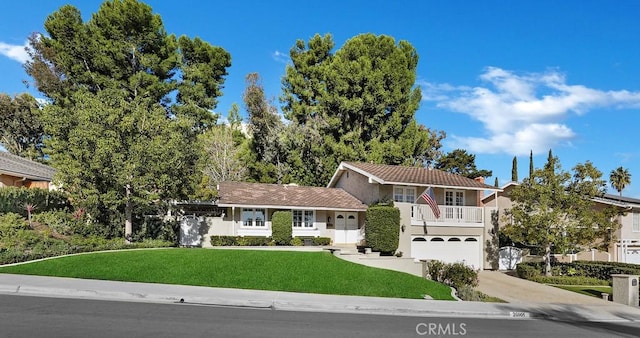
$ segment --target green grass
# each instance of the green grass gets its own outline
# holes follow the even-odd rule
[[[450,289],[445,285],[405,273],[364,266],[342,260],[326,252],[300,252],[240,250],[181,249],[148,250],[107,252],[64,257],[21,265],[0,267],[0,273],[8,273],[123,281],[266,290],[346,295],[373,296],[403,298],[421,298],[425,295],[442,300],[451,300]]]
[[[564,285],[557,285],[549,284],[552,286],[571,291],[598,298],[602,298],[601,293],[605,293],[612,294],[612,287],[608,286],[586,286]]]

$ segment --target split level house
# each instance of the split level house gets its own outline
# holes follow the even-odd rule
[[[622,213],[617,218],[621,226],[613,234],[614,241],[611,244],[606,252],[598,251],[594,249],[588,248],[584,251],[567,255],[556,254],[556,259],[563,260],[585,260],[608,261],[631,263],[640,264],[640,199],[631,198],[608,194],[602,197],[596,198],[594,208],[604,208],[610,206],[618,208]],[[519,184],[514,182],[509,182],[494,194],[488,195],[483,198],[483,203],[497,206],[497,215],[504,215],[505,210],[511,208],[512,202],[510,198],[510,194],[512,189]],[[499,227],[506,225],[505,220],[499,217],[498,220]]]
[[[471,179],[435,169],[364,163],[344,162],[339,165],[330,181],[326,187],[307,187],[303,186],[236,182],[223,182],[219,184],[219,198],[215,203],[190,201],[177,203],[181,210],[181,245],[210,246],[209,238],[213,235],[252,236],[271,236],[271,221],[273,213],[280,210],[292,211],[293,237],[330,237],[333,245],[355,246],[363,244],[366,212],[368,205],[378,202],[393,200],[401,215],[399,250],[406,257],[417,259],[437,259],[449,262],[463,262],[478,269],[491,267],[485,243],[492,242],[492,233],[491,215],[497,206],[483,206],[482,201],[485,192],[495,193],[501,190],[483,183],[483,179]]]
[[[51,182],[56,170],[49,166],[29,160],[25,158],[2,151],[0,151],[0,188],[5,187],[19,187],[32,188],[53,189]]]

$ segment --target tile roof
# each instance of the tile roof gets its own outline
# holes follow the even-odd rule
[[[48,181],[50,182],[56,170],[49,166],[39,163],[2,151],[0,151],[0,174],[4,174],[19,177],[25,177],[31,180]]]
[[[223,206],[242,205],[251,206],[276,207],[286,207],[318,209],[366,211],[367,206],[350,194],[343,190],[338,188],[311,187],[305,186],[237,182],[221,182],[218,190],[220,198],[217,205]]]
[[[422,167],[415,167],[353,162],[343,162],[344,165],[349,166],[358,170],[382,184],[407,184],[428,186],[457,187],[481,190],[501,190],[493,186],[488,185],[466,177],[436,169],[430,169]]]

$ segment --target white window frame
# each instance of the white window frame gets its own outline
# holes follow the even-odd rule
[[[445,190],[445,205],[448,206],[464,206],[466,198],[464,190]],[[461,194],[461,198],[460,203],[462,204],[458,204],[458,194]],[[451,193],[451,199],[449,199],[450,195]]]
[[[632,232],[640,232],[640,213],[638,212],[633,212],[632,217]]]
[[[416,187],[404,186],[393,186],[393,198],[394,202],[398,202],[415,203],[417,196],[417,191]],[[412,194],[408,193],[412,191]]]
[[[263,208],[242,208],[241,211],[241,223],[242,227],[251,228],[266,228],[267,226],[267,210]],[[262,225],[257,225],[256,216],[258,211],[261,211],[264,218],[262,221]],[[245,212],[251,212],[252,215],[250,224],[247,224],[247,220],[244,218]]]
[[[293,222],[292,227],[298,229],[308,229],[315,228],[315,221],[316,219],[315,210],[309,210],[298,209],[292,210],[292,214]]]

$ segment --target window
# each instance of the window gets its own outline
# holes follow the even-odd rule
[[[293,218],[293,227],[297,227],[312,228],[314,224],[315,219],[313,210],[292,210]]]
[[[447,190],[449,191],[445,191],[445,205],[452,206],[463,206],[464,204],[464,191],[457,191]]]
[[[394,187],[394,201],[396,202],[400,202],[415,203],[416,199],[416,188],[414,187],[409,187],[398,186]]]
[[[633,213],[633,218],[632,231],[635,232],[640,232],[640,213]]]
[[[266,214],[265,209],[245,209],[243,208],[241,213],[242,221],[242,225],[246,227],[266,227]]]

